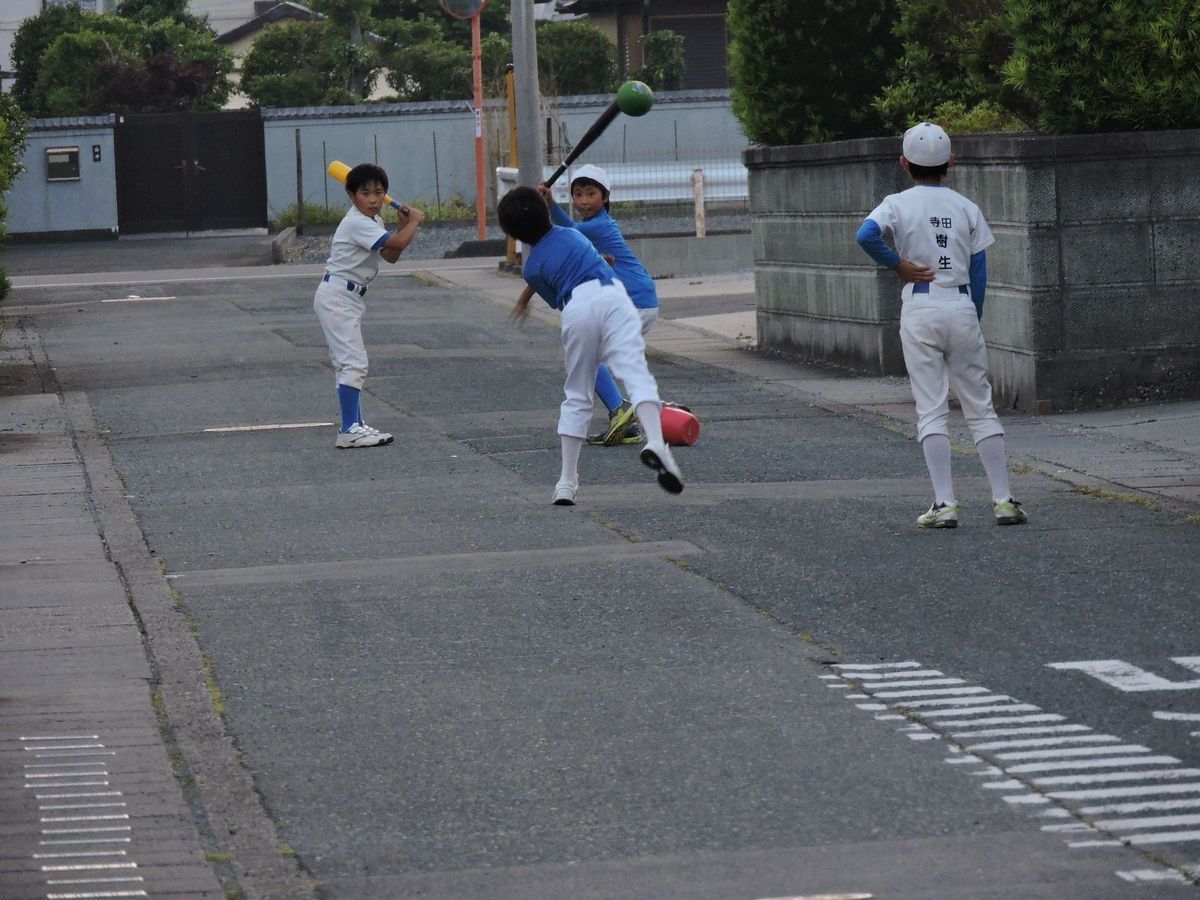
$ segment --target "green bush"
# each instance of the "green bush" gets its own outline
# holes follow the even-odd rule
[[[560,96],[610,93],[615,90],[618,70],[616,48],[603,31],[588,23],[575,21],[553,21],[539,23],[536,28],[539,81],[542,94]]]
[[[899,15],[892,33],[903,49],[874,104],[886,129],[896,133],[921,120],[936,120],[949,130],[978,130],[976,126],[988,123],[986,130],[1018,130],[1026,127],[1020,115],[1019,96],[1004,85],[999,71],[1011,51],[1011,43],[1000,29],[1004,0],[899,0]],[[967,129],[947,124],[947,115],[952,115],[956,123],[968,121],[976,123]],[[937,110],[945,105],[950,112]]]
[[[881,130],[880,116],[873,105],[881,74],[889,71],[897,50],[891,32],[896,13],[893,0],[732,0],[728,4],[733,110],[749,140],[765,144],[798,144],[878,134]]]
[[[1189,0],[1010,0],[1002,23],[1013,44],[1013,53],[1002,68],[1006,84],[1017,90],[1034,111],[1034,125],[1050,133],[1091,133],[1109,131],[1193,128],[1200,126],[1200,6]]]
[[[648,32],[640,41],[643,51],[643,66],[629,75],[631,79],[642,81],[655,90],[676,90],[680,88],[686,71],[685,40],[682,36],[667,28]]]
[[[422,211],[425,223],[460,221],[474,221],[476,216],[475,207],[466,203],[457,195],[440,203],[422,203],[412,204]],[[304,225],[313,227],[334,226],[340,223],[350,205],[349,200],[339,206],[340,195],[331,207],[306,202],[304,206]],[[298,224],[298,206],[294,203],[283,210],[272,224],[275,231]],[[389,226],[397,222],[396,211],[386,206],[380,215]]]
[[[13,185],[23,170],[22,160],[26,147],[28,120],[13,96],[8,93],[0,93],[0,243],[7,239],[7,232],[4,226],[7,218],[7,209],[3,201],[3,196]],[[0,300],[7,295],[10,285],[3,268],[0,268]]]

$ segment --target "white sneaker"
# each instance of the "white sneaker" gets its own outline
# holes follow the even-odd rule
[[[918,517],[915,524],[922,528],[956,528],[958,524],[957,514],[958,510],[958,502],[952,502],[938,503],[934,501],[929,510]]]
[[[392,442],[393,436],[362,424],[355,424],[347,431],[338,433],[335,445],[336,448],[340,449],[370,447],[384,445]]]
[[[578,484],[563,480],[560,480],[556,485],[552,501],[553,505],[564,506],[574,506]]]
[[[658,483],[665,491],[675,494],[681,493],[684,486],[680,469],[674,460],[670,450],[665,443],[648,444],[641,451],[640,458],[644,465],[654,470],[657,474]]]
[[[372,433],[379,436],[380,440],[380,444],[386,445],[392,443],[394,439],[392,434],[380,431],[364,423],[359,423],[360,427],[369,433]]]

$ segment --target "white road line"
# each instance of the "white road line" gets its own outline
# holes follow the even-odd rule
[[[64,879],[47,879],[45,884],[59,886],[63,885],[90,884],[131,883],[145,882],[143,876],[125,876],[123,877],[107,877]]]
[[[880,699],[889,698],[928,697],[940,696],[944,697],[986,694],[993,693],[985,687],[972,686],[970,687],[922,689],[916,690],[890,691],[876,691],[873,696]]]
[[[886,704],[878,703],[859,703],[855,705],[857,709],[868,711],[881,711],[889,709],[889,708]]]
[[[116,756],[116,751],[106,750],[90,750],[68,751],[63,751],[58,751],[40,752],[35,754],[35,758],[64,758],[108,756]]]
[[[1170,843],[1187,843],[1200,841],[1200,831],[1178,831],[1153,834],[1130,835],[1122,837],[1118,843],[1126,843],[1139,846],[1144,845]],[[1107,846],[1097,842],[1083,842],[1078,844],[1072,843],[1071,847]]]
[[[31,741],[70,741],[99,740],[99,735],[94,735],[52,736],[22,736],[17,739],[22,742]]]
[[[1108,754],[1139,754],[1152,752],[1150,748],[1140,745],[1123,745],[1111,746],[1107,745],[1098,747],[1064,748],[1056,749],[1028,750],[995,754],[996,758],[1006,760],[1037,759],[1048,759],[1093,756]]]
[[[1077,812],[1082,815],[1092,815],[1108,813],[1134,813],[1159,810],[1200,808],[1200,798],[1192,799],[1105,804],[1080,807]]]
[[[70,787],[97,786],[109,786],[109,781],[79,781],[77,782],[61,782],[53,784],[40,783],[36,784],[27,784],[23,787],[27,789],[40,789]]]
[[[1042,709],[1036,705],[1016,703],[1013,698],[997,694],[995,698],[988,699],[987,705],[975,706],[969,706],[958,709],[935,710],[921,714],[928,718],[933,717],[947,718],[952,717],[967,717],[979,715],[990,715],[995,713],[1038,712]],[[965,702],[977,703],[987,698],[968,698]]]
[[[1200,722],[1200,713],[1186,713],[1166,711],[1154,711],[1152,715],[1154,719],[1169,721],[1177,721]]]
[[[929,699],[920,699],[894,702],[889,705],[900,708],[911,709],[926,718],[948,716],[976,715],[1002,711],[1007,712],[1012,711],[1016,708],[1011,699],[998,695],[991,697],[976,696],[954,696]],[[922,710],[927,707],[947,707],[943,709],[931,709],[927,712]],[[982,706],[974,705],[982,702],[989,704]],[[874,694],[878,699],[884,695]]]
[[[202,433],[223,433],[248,432],[326,427],[333,426],[334,422],[306,422],[302,423],[288,423],[228,426],[204,428]]]
[[[1154,882],[1163,881],[1186,882],[1187,878],[1180,872],[1168,869],[1143,869],[1139,870],[1118,871],[1114,873],[1123,880],[1133,883],[1140,882]]]
[[[862,672],[858,673],[844,672],[842,676],[857,680],[867,679],[876,680],[943,677],[945,673],[938,670],[929,669],[909,670],[890,672]]]
[[[892,681],[884,684],[877,684],[873,682],[862,685],[865,687],[875,687],[898,688],[934,686],[966,685],[967,681],[957,678],[926,678],[924,679]]]
[[[1134,829],[1168,827],[1200,824],[1200,814],[1196,815],[1174,815],[1100,820],[1093,822],[1095,827],[1113,831],[1123,831],[1127,829]]]
[[[138,868],[138,864],[134,862],[121,862],[119,863],[107,863],[64,865],[44,865],[40,867],[40,871],[47,872],[125,870]]]
[[[1045,726],[1018,728],[1001,728],[967,732],[953,732],[950,737],[957,739],[969,739],[986,736],[1018,735],[1079,732],[1087,732],[1092,731],[1089,727],[1077,724]]]
[[[1048,792],[1048,796],[1054,799],[1071,800],[1087,800],[1165,794],[1200,793],[1200,783],[1187,783],[1185,784],[1171,784],[1136,786],[1117,788],[1084,789]]]
[[[94,762],[60,763],[23,764],[23,769],[51,769],[74,768],[83,768],[94,767],[98,764]],[[109,751],[108,754],[115,755],[115,752]],[[68,773],[77,775],[78,773]]]
[[[1004,801],[1013,804],[1042,804],[1049,803],[1050,799],[1043,795],[1035,793],[1026,793],[1003,797]]]
[[[37,859],[66,858],[109,857],[115,856],[120,857],[127,856],[127,851],[123,850],[112,850],[110,851],[87,851],[36,853],[32,854],[32,858]]]
[[[63,816],[43,817],[39,818],[41,823],[82,821],[105,821],[128,820],[130,816],[126,813],[120,814],[107,814],[72,816]]]
[[[871,671],[895,669],[920,669],[922,665],[918,662],[912,661],[903,661],[905,662],[887,663],[851,664],[840,664],[834,663],[829,667],[837,669],[845,674],[850,670],[860,670]]]
[[[55,893],[47,894],[47,900],[102,900],[102,898],[118,898],[145,897],[149,896],[145,890],[138,890],[134,891],[111,891],[89,892]]]
[[[168,296],[146,297],[132,294],[122,298],[112,298],[100,300],[99,303],[119,303],[134,302],[174,300],[179,299],[175,296]]]
[[[966,749],[970,751],[991,750],[1008,748],[1050,746],[1077,743],[1119,743],[1121,738],[1105,734],[1084,734],[1076,736],[1028,738],[1008,741],[1004,740],[991,741],[978,744],[969,745]]]
[[[988,726],[998,724],[1030,723],[1039,722],[1065,722],[1065,717],[1058,714],[1037,714],[1033,715],[1001,716],[989,717],[973,721],[967,721],[957,722],[953,721],[945,722],[940,719],[933,724],[957,728],[979,726]]]
[[[1069,776],[1060,776],[1034,779],[1035,785],[1084,784],[1126,781],[1185,778],[1190,778],[1200,776],[1200,769],[1169,769],[1157,771],[1109,773],[1087,775]]]
[[[108,838],[80,838],[64,839],[42,840],[38,841],[40,846],[61,846],[83,844],[101,844],[130,843],[132,839],[129,837],[112,837]]]
[[[40,800],[45,799],[68,799],[98,797],[113,797],[122,796],[122,791],[104,791],[102,792],[78,792],[59,794],[42,794],[36,795],[36,799]]]
[[[51,805],[42,804],[38,807],[42,811],[49,811],[79,809],[112,808],[126,807],[128,805],[124,802],[111,802],[107,803],[58,804]]]
[[[59,834],[72,834],[95,833],[126,831],[131,831],[131,826],[90,826],[86,827],[57,828],[47,829],[42,829],[40,833],[44,835]]]
[[[52,744],[41,746],[25,746],[23,749],[30,752],[58,750],[62,751],[69,750],[98,749],[105,749],[104,743],[92,742],[90,743],[66,744]]]
[[[1124,692],[1191,690],[1200,688],[1200,680],[1184,681],[1175,682],[1118,659],[1048,663],[1049,668],[1060,670],[1075,670],[1080,671]],[[1176,662],[1183,664],[1185,660],[1195,659],[1190,657],[1171,658]]]
[[[28,773],[24,774],[24,779],[43,779],[73,777],[100,776],[106,776],[109,774],[104,770],[98,771],[79,772],[65,773]]]

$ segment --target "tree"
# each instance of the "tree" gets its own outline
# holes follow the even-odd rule
[[[4,224],[7,219],[7,209],[3,200],[4,193],[9,191],[23,170],[21,161],[25,151],[28,122],[24,113],[14,97],[10,94],[0,93],[0,242],[7,238],[7,233]],[[0,298],[5,297],[11,285],[2,268],[0,268]]]
[[[617,79],[616,48],[602,30],[584,22],[568,21],[538,23],[536,31],[539,79],[545,93],[567,95],[611,93],[615,88]]]
[[[882,73],[889,70],[896,53],[891,32],[896,13],[893,0],[730,0],[727,18],[730,36],[733,111],[749,139],[764,144],[795,144],[871,135],[880,132],[880,117],[872,104]]]
[[[11,57],[16,76],[11,94],[23,111],[34,116],[46,115],[44,99],[37,88],[41,56],[59,36],[78,31],[82,28],[87,15],[76,5],[49,6],[38,15],[26,19],[16,31],[12,44]]]
[[[14,39],[13,60],[18,72],[13,94],[27,114],[39,117],[109,113],[221,108],[228,96],[232,56],[215,42],[215,34],[196,17],[165,15],[177,0],[157,0],[163,8],[147,9],[152,0],[127,0],[119,7],[133,16],[84,14],[75,6],[53,6],[22,24]]]
[[[380,24],[380,32],[387,42],[380,49],[386,69],[386,79],[401,101],[457,100],[472,96],[472,64],[470,44],[451,41],[445,35],[439,22],[434,18],[422,15],[413,20],[396,19]]]
[[[233,63],[228,51],[216,44],[210,31],[198,31],[170,18],[148,25],[111,15],[88,16],[79,30],[59,35],[39,58],[37,92],[42,102],[35,114],[54,116],[84,115],[114,112],[159,112],[185,109],[210,110],[222,108],[231,88],[227,77]]]
[[[364,41],[364,21],[368,20],[375,0],[314,0],[315,9],[326,16],[325,29],[331,55],[339,63],[338,69],[341,79],[340,90],[350,102],[359,102],[370,93],[378,65],[378,56]]]
[[[212,32],[205,18],[198,17],[188,12],[188,0],[119,0],[114,11],[115,16],[150,25],[165,19],[172,19],[194,30]]]
[[[951,131],[965,130],[963,125],[975,121],[988,123],[988,131],[1026,127],[1016,113],[1022,105],[1016,92],[1005,87],[999,71],[1011,51],[1011,43],[1000,29],[1004,0],[899,0],[899,16],[892,32],[903,48],[875,104],[886,129],[900,132],[918,121],[934,119]],[[956,117],[948,115],[951,110],[958,111]]]
[[[1139,3],[1076,0],[1024,0],[1008,3],[1002,25],[1012,41],[1013,53],[1003,66],[1004,79],[1034,110],[1037,127],[1052,133],[1090,133],[1107,131],[1200,128],[1200,8],[1191,0],[1145,0]]]
[[[680,88],[686,71],[685,44],[684,37],[668,29],[659,29],[648,33],[642,37],[640,42],[643,49],[643,66],[631,74],[632,79],[642,81],[655,90],[676,90]]]
[[[256,107],[288,107],[322,105],[331,97],[339,95],[341,81],[336,70],[334,53],[325,40],[325,30],[321,22],[288,22],[272,27],[261,34],[243,61],[241,73],[241,91],[247,95]]]

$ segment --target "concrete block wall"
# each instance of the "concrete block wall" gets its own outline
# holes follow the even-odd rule
[[[958,162],[946,182],[979,203],[998,240],[989,251],[989,286],[983,323],[994,387],[999,404],[1027,411],[1094,407],[1141,399],[1200,396],[1200,256],[1193,251],[1200,233],[1200,177],[1200,130],[1083,136],[1001,135],[963,136],[954,140]],[[898,337],[899,283],[863,255],[852,238],[860,222],[882,197],[909,185],[898,165],[899,139],[887,138],[794,147],[755,148],[743,154],[750,176],[760,346],[891,375],[904,372]]]

